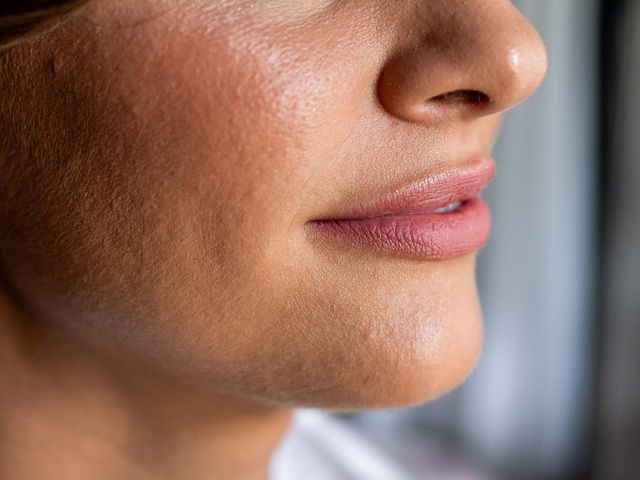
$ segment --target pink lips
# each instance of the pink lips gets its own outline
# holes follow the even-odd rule
[[[444,171],[407,185],[377,199],[369,204],[339,218],[314,220],[306,224],[314,238],[332,241],[405,257],[429,260],[439,260],[461,256],[472,253],[482,248],[488,239],[491,227],[491,217],[488,207],[478,196],[494,177],[495,165],[492,159],[485,158],[468,166]],[[450,206],[455,209],[449,212],[445,209]],[[443,208],[445,213],[436,213]]]

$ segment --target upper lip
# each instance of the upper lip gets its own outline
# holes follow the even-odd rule
[[[444,167],[436,171],[431,172],[419,179],[407,182],[400,186],[393,188],[356,208],[349,213],[333,220],[352,220],[367,219],[386,216],[402,216],[433,213],[437,210],[458,202],[463,202],[479,195],[491,182],[495,173],[495,163],[491,157],[480,157],[461,166],[450,168]]]

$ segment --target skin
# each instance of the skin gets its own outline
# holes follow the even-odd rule
[[[292,407],[307,406],[349,410],[413,405],[433,399],[462,382],[477,362],[482,340],[482,321],[474,277],[475,255],[440,261],[421,261],[309,241],[304,222],[333,216],[419,174],[460,165],[491,149],[502,112],[530,96],[544,78],[547,57],[539,36],[508,0],[304,0],[136,0],[97,0],[57,28],[0,56],[0,91],[12,93],[0,98],[0,334],[0,478],[55,478],[265,478],[270,455],[287,427]],[[458,96],[440,96],[458,90],[478,90],[492,100],[481,105]]]

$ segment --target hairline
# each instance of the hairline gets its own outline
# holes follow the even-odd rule
[[[14,0],[0,4],[0,52],[8,49],[30,38],[36,33],[47,30],[53,27],[86,4],[90,0]]]

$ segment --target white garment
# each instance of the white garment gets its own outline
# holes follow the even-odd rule
[[[422,442],[407,439],[414,451],[423,449],[423,455],[415,456],[408,462],[408,457],[402,460],[389,449],[385,449],[357,425],[330,414],[312,410],[301,410],[296,415],[292,428],[273,458],[269,480],[421,480],[425,479],[448,480],[487,480],[496,478],[483,475],[462,461],[457,462],[436,451],[429,451],[428,441]]]

